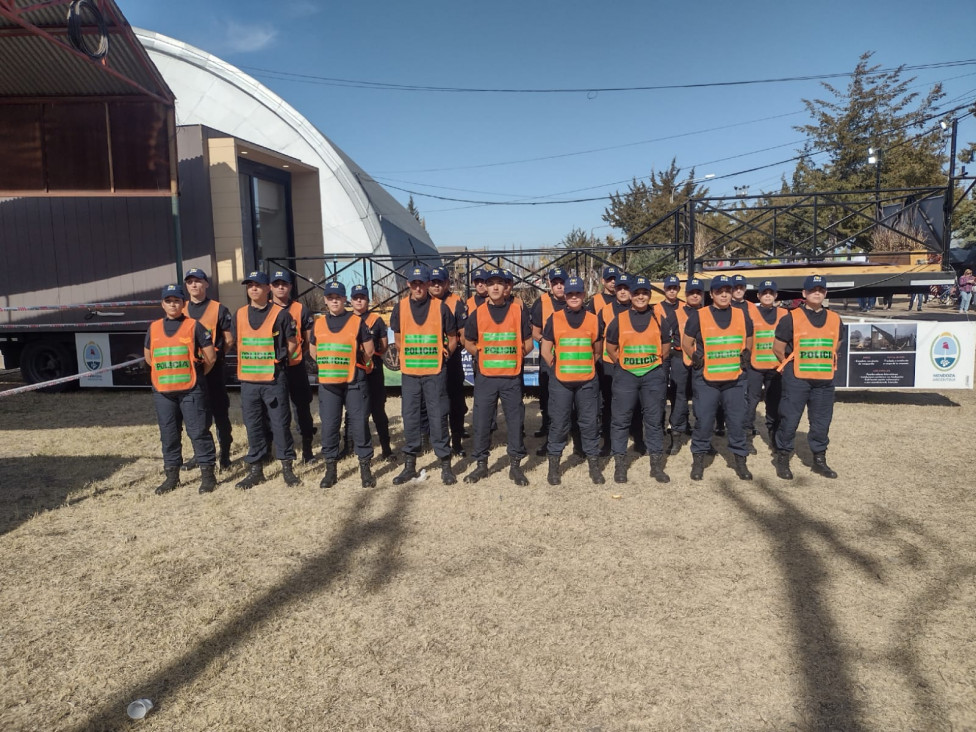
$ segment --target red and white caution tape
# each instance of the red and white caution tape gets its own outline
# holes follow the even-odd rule
[[[123,368],[137,364],[145,360],[143,356],[120,364],[94,370],[48,381],[24,386],[0,392],[0,398],[22,393],[33,391],[47,387],[67,383],[91,375],[103,373]]]

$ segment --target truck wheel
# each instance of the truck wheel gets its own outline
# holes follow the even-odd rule
[[[62,343],[48,340],[36,340],[25,344],[20,359],[21,374],[26,383],[35,384],[79,373],[75,353]],[[54,393],[66,391],[77,387],[78,381],[44,387],[40,391]]]

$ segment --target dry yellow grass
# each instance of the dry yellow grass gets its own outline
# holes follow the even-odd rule
[[[289,489],[277,477],[245,494],[234,490],[238,463],[212,496],[199,497],[194,480],[168,496],[152,496],[162,466],[150,397],[137,391],[11,397],[0,402],[0,729],[127,729],[126,703],[147,696],[158,706],[139,726],[147,730],[492,729],[976,729],[976,518],[968,434],[976,398],[973,393],[842,395],[837,405],[829,456],[841,479],[821,480],[795,459],[796,482],[778,482],[765,453],[750,460],[756,481],[740,483],[720,455],[699,484],[690,482],[688,452],[669,460],[670,485],[650,482],[646,457],[631,467],[631,485],[592,486],[582,466],[569,471],[561,488],[547,486],[542,458],[530,459],[530,488],[517,488],[507,480],[502,446],[491,453],[498,473],[478,485],[442,486],[437,478],[394,488],[393,468],[377,462],[379,487],[361,489],[353,460],[341,462],[339,486],[320,491],[321,465],[300,470],[304,485]],[[234,457],[243,455],[244,430],[237,424]],[[538,425],[537,409],[530,403],[528,433]]]

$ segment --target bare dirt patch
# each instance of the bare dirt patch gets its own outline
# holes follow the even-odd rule
[[[968,436],[975,394],[842,396],[836,407],[829,458],[842,477],[833,482],[812,475],[803,434],[793,483],[778,482],[764,447],[750,462],[756,481],[738,482],[721,451],[699,485],[690,482],[688,452],[668,460],[669,486],[650,481],[646,457],[634,461],[627,486],[592,486],[582,466],[568,471],[560,488],[546,485],[543,458],[530,458],[528,489],[508,482],[502,446],[491,452],[497,474],[477,485],[441,486],[430,454],[420,462],[434,474],[425,482],[392,487],[393,467],[377,462],[378,488],[361,489],[354,460],[340,462],[340,484],[327,492],[317,488],[323,465],[300,469],[303,486],[288,489],[272,467],[268,483],[243,494],[232,487],[244,470],[237,462],[212,496],[198,496],[195,478],[167,497],[151,495],[161,473],[158,438],[148,392],[84,392],[10,397],[0,402],[0,666],[0,729],[119,729],[129,727],[125,705],[146,696],[157,705],[140,727],[148,730],[277,729],[970,729],[976,727],[976,516]],[[527,402],[529,435],[538,426],[536,403]],[[244,430],[236,424],[234,458],[244,453]]]

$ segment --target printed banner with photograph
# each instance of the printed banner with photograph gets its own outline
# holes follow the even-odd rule
[[[857,322],[845,324],[844,351],[839,356],[838,368],[834,383],[841,388],[906,388],[973,389],[974,350],[976,352],[976,324],[967,322],[939,322],[882,320]]]

